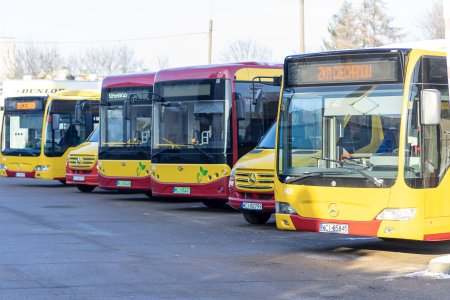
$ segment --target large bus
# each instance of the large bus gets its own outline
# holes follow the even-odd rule
[[[151,131],[152,101],[154,73],[143,73],[139,74],[133,74],[119,75],[107,77],[103,80],[100,113],[101,117],[100,126],[100,135],[98,164],[99,186],[104,189],[131,190],[139,190],[151,196],[150,172],[151,154]]]
[[[152,154],[152,192],[154,196],[200,198],[208,207],[219,207],[226,203],[229,195],[228,184],[232,166],[240,157],[254,148],[264,133],[276,118],[280,89],[279,84],[282,71],[281,65],[272,65],[257,63],[235,63],[235,64],[188,67],[162,70],[157,73],[155,81],[155,94],[153,100],[153,131]]]
[[[425,43],[407,46],[317,53],[289,56],[285,59],[282,98],[279,109],[279,120],[277,132],[277,176],[275,180],[276,214],[277,227],[282,229],[346,234],[378,237],[384,239],[404,239],[433,241],[450,239],[450,176],[447,171],[450,164],[450,115],[448,91],[446,55],[444,47],[434,46]]]
[[[6,98],[1,139],[2,140],[0,170],[0,175],[11,177],[21,177],[43,179],[55,179],[65,183],[65,168],[67,155],[86,139],[99,121],[99,93],[91,90],[82,90],[78,91],[61,91],[46,97],[23,96]]]

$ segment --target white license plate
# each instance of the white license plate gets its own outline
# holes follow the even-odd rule
[[[190,194],[190,187],[174,187],[173,189],[173,193],[176,194]]]
[[[83,181],[85,181],[85,177],[83,176],[73,176],[73,181],[85,182]]]
[[[129,181],[117,180],[116,185],[116,187],[129,187],[127,188],[131,187],[131,181]]]
[[[344,224],[328,223],[320,223],[320,227],[319,231],[322,232],[332,233],[347,234],[349,233],[349,228],[348,224]]]
[[[244,210],[262,210],[263,208],[262,203],[254,203],[242,202],[241,207]]]
[[[26,173],[18,172],[15,174],[15,177],[26,177],[25,174]]]

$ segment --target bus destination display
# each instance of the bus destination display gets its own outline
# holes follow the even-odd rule
[[[288,85],[318,84],[331,83],[374,82],[391,82],[398,81],[398,64],[397,60],[387,59],[377,59],[379,60],[369,61],[365,60],[360,62],[356,61],[350,62],[322,61],[309,61],[291,62],[288,66]]]

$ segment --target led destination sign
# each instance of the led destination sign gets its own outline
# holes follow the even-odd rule
[[[29,110],[27,111],[36,110],[44,110],[45,100],[43,99],[30,99],[26,97],[22,98],[18,97],[14,98],[6,98],[5,101],[5,110],[8,111],[22,111]]]
[[[287,76],[289,85],[319,84],[330,83],[377,82],[394,82],[399,80],[399,66],[398,59],[388,58],[369,60],[371,59],[359,59],[349,62],[336,60],[336,58],[333,58],[328,61],[323,59],[319,61],[310,60],[304,61],[297,61],[288,63],[288,72]]]
[[[32,101],[34,102],[20,102],[16,103],[16,109],[19,110],[31,110],[36,109],[36,102]]]

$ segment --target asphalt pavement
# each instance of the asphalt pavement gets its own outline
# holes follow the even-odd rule
[[[110,192],[98,190],[85,194],[72,187],[63,185],[58,182],[28,179],[0,178],[0,299],[317,299],[339,298],[344,299],[447,299],[450,277],[434,275],[425,272],[430,259],[450,254],[450,242],[431,243],[400,241],[384,241],[373,238],[326,234],[278,231],[272,218],[266,225],[251,225],[245,222],[241,214],[229,208],[213,209],[205,207],[201,202],[172,199],[150,199],[143,194]]]

